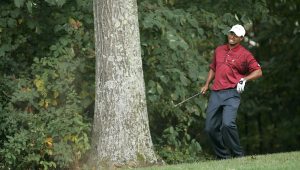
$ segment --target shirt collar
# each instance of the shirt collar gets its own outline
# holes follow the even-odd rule
[[[241,48],[241,45],[239,43],[237,46],[231,49],[231,50],[236,52],[237,51]],[[226,45],[226,50],[229,51],[230,49],[229,44]]]

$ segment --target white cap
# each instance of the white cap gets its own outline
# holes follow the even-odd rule
[[[244,37],[246,32],[243,26],[238,24],[233,26],[232,27],[229,32],[234,32],[237,36],[242,37],[240,36]]]

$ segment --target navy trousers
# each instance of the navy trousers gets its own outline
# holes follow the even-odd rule
[[[239,157],[244,155],[242,147],[241,147],[236,123],[237,111],[240,104],[240,95],[236,89],[225,89],[227,90],[212,91],[210,97],[208,105],[207,110],[205,129],[211,141],[212,147],[218,158],[224,159],[229,158],[233,156],[235,157]]]

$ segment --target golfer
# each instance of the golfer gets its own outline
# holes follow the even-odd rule
[[[244,153],[240,143],[236,122],[237,112],[240,102],[241,97],[240,95],[244,90],[247,81],[253,80],[262,76],[262,72],[260,66],[251,53],[240,44],[246,34],[244,27],[240,25],[234,25],[227,34],[228,43],[224,45],[218,46],[215,50],[213,58],[205,85],[201,89],[201,93],[204,95],[209,88],[210,81],[214,80],[211,88],[211,92],[207,110],[205,129],[209,136],[214,152],[219,159],[224,159],[234,157],[240,157],[244,155]]]

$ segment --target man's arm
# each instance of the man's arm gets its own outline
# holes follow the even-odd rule
[[[205,94],[209,87],[210,82],[214,79],[215,73],[210,67],[209,73],[208,71],[208,76],[205,84],[201,89],[201,93],[204,95]]]
[[[247,76],[243,78],[238,82],[237,87],[238,88],[236,88],[239,93],[242,93],[244,90],[245,85],[247,81],[252,80],[254,80],[262,76],[262,70],[260,69],[258,69],[252,72]]]
[[[260,69],[256,70],[250,73],[248,76],[247,76],[243,78],[247,81],[252,80],[254,80],[262,76],[262,71],[263,70]]]

